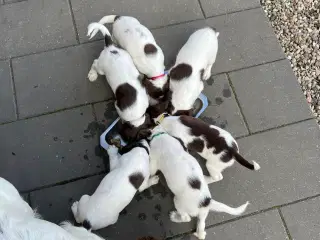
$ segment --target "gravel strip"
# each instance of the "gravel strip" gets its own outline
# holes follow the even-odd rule
[[[320,39],[319,31],[320,25],[320,0],[261,0],[261,4],[272,25],[285,53],[290,61],[294,72],[297,77],[306,98],[319,124],[320,124]]]

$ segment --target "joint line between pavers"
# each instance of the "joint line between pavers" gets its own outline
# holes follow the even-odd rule
[[[104,175],[106,174],[106,170],[95,173],[87,175],[80,177],[75,178],[68,180],[66,180],[52,184],[47,185],[43,185],[43,186],[31,189],[24,191],[19,192],[22,194],[29,194],[30,196],[30,193],[37,191],[54,187],[64,185],[75,182],[81,180],[87,179],[91,177],[102,175]]]
[[[205,19],[209,19],[222,16],[226,16],[232,14],[243,12],[251,10],[253,10],[257,9],[262,8],[261,5],[259,6],[251,7],[243,9],[237,10],[236,10],[229,12],[219,14],[210,16],[206,16],[208,17]]]
[[[274,130],[280,129],[285,127],[297,124],[307,121],[312,120],[316,120],[316,118],[314,117],[310,117],[308,118],[294,122],[281,125],[267,129],[255,132],[252,133],[247,135],[241,136],[234,138],[237,140],[251,136],[252,136],[263,133],[268,132]]]
[[[4,5],[8,5],[17,3],[26,1],[28,0],[16,0],[11,2],[7,2],[6,4],[5,0],[1,0],[3,1],[0,0],[0,4],[2,3]]]
[[[236,68],[228,71],[222,72],[217,72],[212,75],[212,76],[216,76],[222,74],[226,74],[230,73],[244,70],[256,67],[265,65],[275,63],[280,61],[287,60],[287,59],[288,58],[284,57],[282,58],[281,58],[273,60],[260,63],[248,66],[240,67],[242,68]]]
[[[245,116],[243,112],[243,110],[241,106],[236,92],[229,75],[227,72],[226,74],[229,84],[230,85],[235,97],[235,99],[237,103],[241,114],[246,127],[248,131],[249,135],[251,135],[251,131],[250,130],[249,125]]]
[[[115,101],[111,98],[109,99],[104,100],[88,103],[82,104],[66,108],[60,109],[55,111],[47,112],[36,115],[34,115],[19,119],[15,121],[11,121],[2,123],[0,123],[0,126],[16,122],[18,122],[31,119],[48,115],[61,112],[78,108],[86,106],[93,104],[95,104],[104,102]]]
[[[14,99],[14,106],[15,110],[16,120],[19,120],[19,114],[17,100],[16,88],[15,86],[14,75],[12,63],[12,59],[9,60],[9,64],[11,79],[12,88]]]
[[[278,211],[284,227],[289,240],[292,240],[292,238],[286,222],[285,221],[283,214],[280,208],[278,208]]]
[[[74,28],[76,40],[79,45],[80,43],[80,41],[78,32],[75,19],[72,6],[71,0],[67,0],[69,7],[72,21]]]
[[[202,0],[198,0],[198,3],[199,5],[204,18],[206,19],[206,15],[203,8],[201,1]]]

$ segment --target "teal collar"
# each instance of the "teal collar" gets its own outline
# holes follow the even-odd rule
[[[161,135],[166,134],[166,132],[160,132],[152,136],[151,140],[149,141],[151,141],[155,138]]]

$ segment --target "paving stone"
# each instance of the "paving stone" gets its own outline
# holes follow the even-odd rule
[[[306,119],[312,117],[310,109],[303,95],[297,80],[293,73],[289,63],[286,59],[281,61],[250,68],[230,73],[230,77],[245,117],[247,120],[250,130],[253,132],[259,131],[286,124]],[[251,88],[251,92],[247,90]]]
[[[239,139],[238,141],[240,152],[246,159],[257,161],[261,167],[260,171],[254,172],[245,168],[237,163],[232,167],[223,172],[224,179],[222,181],[209,185],[212,196],[215,200],[222,202],[231,206],[238,206],[248,201],[251,203],[244,214],[247,214],[291,202],[300,199],[318,194],[320,190],[319,182],[320,178],[319,174],[320,168],[319,157],[320,159],[320,134],[319,127],[314,120],[304,122]],[[196,227],[196,223],[179,224],[168,222],[166,226],[167,232],[172,232],[177,235],[185,232]],[[217,224],[235,217],[222,213],[211,212],[207,219],[207,225]]]
[[[11,3],[15,3],[23,1],[28,1],[26,0],[3,0],[5,4]],[[1,2],[1,1],[0,0],[0,2]]]
[[[206,17],[209,17],[237,11],[253,8],[261,6],[259,0],[231,0],[227,1],[221,0],[200,0],[202,6]]]
[[[71,211],[71,206],[74,201],[78,201],[82,195],[87,194],[92,194],[98,186],[104,175],[103,174],[72,182],[67,184],[61,185],[54,187],[43,189],[36,191],[30,193],[30,199],[34,207],[37,208],[37,212],[45,219],[50,222],[59,223],[65,220],[70,220],[74,221],[73,215]]]
[[[220,75],[214,76],[205,83],[204,92],[203,92],[208,98],[209,102],[209,106],[205,111],[200,118],[207,122],[218,126],[222,128],[227,130],[235,137],[243,136],[248,134],[248,132],[245,125],[240,111],[236,101],[232,90],[230,86],[226,74],[222,74]]]
[[[111,101],[94,104],[94,108],[98,122],[104,124],[105,126],[109,126],[118,116],[118,115],[114,106],[114,102],[112,99]]]
[[[162,48],[166,57],[166,66],[169,67],[175,62],[176,55],[183,45],[194,31],[205,26],[210,26],[215,28],[220,32],[219,39],[219,48],[217,58],[212,71],[213,74],[228,72],[233,70],[251,66],[284,58],[285,57],[275,35],[266,18],[264,12],[260,9],[255,9],[242,12],[211,18],[205,21],[201,20],[158,29],[152,31],[158,43]]]
[[[211,18],[206,20],[206,24],[215,28],[220,32],[219,39],[219,47],[217,59],[212,70],[213,73],[227,72],[233,70],[285,58],[284,54],[270,25],[262,9],[258,9],[255,9]]]
[[[281,240],[288,239],[286,232],[281,219],[277,210],[272,211],[263,213],[250,217],[249,217],[215,227],[207,229],[207,235],[206,239],[218,239],[229,240],[233,239],[242,240],[251,240],[264,239]],[[191,235],[180,237],[175,240],[197,240],[197,238]]]
[[[281,208],[284,218],[292,239],[301,239],[316,240],[320,238],[320,221],[319,217],[320,205],[320,197],[313,199]]]
[[[150,235],[162,239],[166,236],[166,233],[164,225],[166,221],[169,221],[168,213],[172,208],[172,197],[168,192],[170,191],[165,187],[164,179],[161,177],[161,184],[154,186],[140,194],[136,195],[131,203],[122,212],[116,224],[100,230],[97,232],[102,236],[108,239],[137,239],[141,237]],[[67,184],[46,189],[34,192],[31,195],[31,200],[38,209],[40,214],[46,219],[53,222],[58,223],[64,220],[74,220],[70,208],[74,200],[79,200],[83,194],[92,194],[100,182],[103,176],[97,176]]]
[[[210,189],[213,196],[216,200],[235,206],[239,205],[249,200],[251,204],[246,213],[264,209],[283,204],[314,195],[319,193],[320,187],[318,187],[320,166],[319,160],[320,156],[320,134],[319,127],[313,119],[305,122],[300,123],[263,133],[251,136],[238,140],[240,151],[245,158],[249,160],[255,160],[260,164],[261,168],[257,173],[246,169],[237,163],[231,168],[225,171],[223,180],[215,184],[210,184]],[[233,216],[221,214],[210,214],[207,223],[211,224],[219,222],[223,220],[229,219]]]
[[[93,60],[98,57],[103,48],[103,42],[92,43],[43,53],[24,57],[13,60],[14,77],[15,81],[19,114],[20,118],[41,114],[75,106],[82,104],[105,100],[111,98],[113,94],[106,81],[104,76],[100,76],[96,82],[92,83],[87,78],[88,71],[90,70]]]
[[[27,54],[65,46],[71,45],[76,43],[75,33],[73,25],[70,11],[67,0],[57,0],[53,1],[49,0],[43,0],[40,5],[38,0],[29,0],[27,1],[20,2],[13,4],[5,4],[0,9],[0,29],[1,33],[0,38],[0,58],[6,58],[14,56]]]
[[[26,191],[44,186],[100,172],[104,169],[103,160],[96,155],[95,148],[98,144],[96,137],[97,129],[94,120],[91,106],[87,106],[44,116],[20,121],[0,126],[1,137],[6,140],[0,144],[0,149],[2,160],[0,171],[0,175],[16,186],[19,191]]]
[[[140,22],[150,28],[154,28],[171,24],[198,19],[202,19],[203,17],[200,6],[197,0],[169,0],[165,1],[155,0],[144,0],[124,1],[112,0],[108,1],[100,0],[93,1],[81,0],[71,0],[74,15],[78,31],[80,37],[80,41],[89,41],[86,36],[87,30],[87,25],[91,22],[98,22],[103,16],[112,14],[132,16],[138,18]]]
[[[0,123],[16,120],[15,108],[14,99],[13,89],[10,71],[9,63],[4,61],[0,61],[0,80],[1,84],[0,91]]]

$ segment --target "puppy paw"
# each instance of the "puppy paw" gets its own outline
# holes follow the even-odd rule
[[[88,77],[89,81],[93,82],[94,81],[98,78],[98,74],[95,70],[91,69],[88,74]]]
[[[211,176],[213,180],[213,182],[217,182],[222,180],[223,179],[223,175],[220,173],[218,174],[214,174],[216,175]]]
[[[79,202],[77,201],[73,203],[71,207],[71,209],[75,218],[76,218],[78,209],[78,206]]]
[[[150,186],[155,185],[159,183],[159,176],[157,175],[150,177],[149,182],[150,180]]]
[[[210,69],[206,69],[204,72],[203,76],[203,80],[205,80],[205,81],[209,79],[211,76],[211,67]]]
[[[177,222],[175,223],[181,222],[181,215],[177,212],[175,211],[171,211],[169,217],[170,215],[170,220],[173,222]]]
[[[204,231],[200,231],[202,232],[195,232],[194,235],[195,236],[199,239],[203,240],[204,239],[206,238],[206,232]]]
[[[109,146],[107,150],[109,156],[112,155],[114,155],[118,153],[118,148],[114,145],[109,145]]]
[[[181,215],[181,221],[184,222],[190,222],[191,221],[191,217],[189,215],[185,214],[186,215]]]
[[[176,211],[172,211],[171,213],[170,211],[170,220],[173,222],[179,223],[184,222],[189,222],[191,221],[191,217],[187,214],[180,214],[180,213]]]

